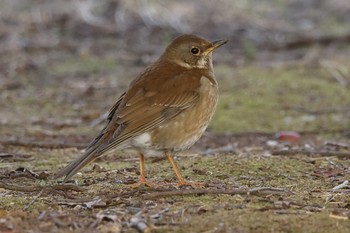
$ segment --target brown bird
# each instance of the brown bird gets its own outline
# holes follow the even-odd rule
[[[207,127],[214,113],[218,100],[218,86],[214,74],[212,62],[212,51],[225,44],[227,40],[219,40],[211,42],[194,35],[182,35],[171,42],[159,59],[138,75],[131,83],[127,91],[121,95],[109,112],[107,124],[96,138],[90,144],[83,155],[71,163],[57,174],[56,178],[65,176],[64,182],[70,178],[83,167],[95,159],[112,150],[130,148],[136,150],[140,156],[140,180],[134,187],[142,185],[155,186],[150,182],[145,179],[144,156],[151,155],[164,154],[171,164],[179,181],[178,186],[191,185],[196,185],[184,180],[171,154],[190,148],[201,136]]]

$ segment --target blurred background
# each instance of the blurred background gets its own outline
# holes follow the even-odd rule
[[[104,0],[51,1],[39,0],[2,0],[0,5],[0,134],[4,137],[27,137],[40,140],[52,137],[75,135],[75,140],[87,141],[98,129],[105,113],[136,75],[140,71],[157,58],[172,39],[184,33],[196,34],[209,40],[228,39],[229,43],[214,54],[214,64],[221,91],[221,100],[210,128],[211,132],[273,132],[281,130],[341,132],[350,128],[350,2],[346,0],[226,0],[212,1]]]

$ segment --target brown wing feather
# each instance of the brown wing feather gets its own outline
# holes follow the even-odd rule
[[[124,92],[118,99],[113,106],[109,111],[108,117],[107,118],[107,122],[106,126],[102,129],[98,136],[87,146],[86,150],[88,150],[95,147],[97,144],[106,133],[107,129],[110,124],[110,122],[119,106],[123,99],[126,93]]]
[[[191,77],[188,72],[175,77],[173,79],[165,80],[161,86],[156,89],[152,89],[153,85],[148,90],[143,87],[134,92],[135,94],[130,97],[129,100],[124,99],[122,104],[115,114],[116,123],[120,125],[126,125],[123,130],[115,133],[107,146],[102,149],[102,153],[116,147],[126,141],[148,131],[167,120],[171,119],[197,102],[199,97],[200,79],[194,72]],[[190,84],[185,88],[181,87],[181,93],[176,87],[182,86],[182,82],[187,82]]]
[[[179,66],[169,65],[167,70],[161,69],[157,69],[158,66],[153,66],[141,73],[131,84],[129,89],[117,102],[112,108],[108,117],[108,123],[95,140],[91,143],[86,152],[81,157],[74,161],[59,173],[56,177],[66,176],[65,180],[69,179],[73,175],[84,166],[106,152],[119,146],[129,140],[148,131],[179,114],[197,102],[199,98],[200,77],[196,71],[185,70],[181,71]],[[153,85],[157,83],[161,85]]]

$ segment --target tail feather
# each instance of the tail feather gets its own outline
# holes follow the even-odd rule
[[[64,182],[71,178],[74,175],[83,167],[94,160],[100,156],[100,152],[99,154],[95,147],[95,149],[87,150],[81,157],[73,161],[59,172],[55,175],[55,179],[61,178],[61,177],[65,176],[64,181],[63,179]]]
[[[111,138],[115,137],[115,131],[119,129],[119,125],[113,121],[116,112],[120,104],[123,100],[126,94],[127,93],[123,93],[118,99],[110,111],[107,118],[108,122],[106,126],[102,130],[98,136],[93,140],[87,148],[87,151],[80,157],[72,162],[55,175],[55,179],[65,176],[64,182],[69,179],[75,174],[83,167],[97,158],[101,156],[105,152],[105,148],[108,144],[103,142],[109,142]],[[116,147],[120,144],[116,144],[115,147]]]

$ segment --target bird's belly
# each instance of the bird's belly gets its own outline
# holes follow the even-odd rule
[[[218,90],[217,86],[204,77],[201,81],[202,83],[199,101],[194,105],[172,119],[160,125],[150,132],[150,141],[153,148],[157,150],[162,150],[167,149],[173,151],[178,151],[187,149],[190,147],[199,139],[206,129],[215,111],[218,100]]]

